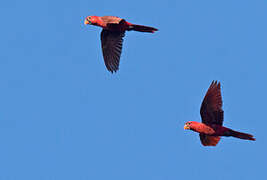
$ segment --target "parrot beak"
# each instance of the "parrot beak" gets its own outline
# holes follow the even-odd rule
[[[84,22],[85,25],[90,24],[86,18]]]
[[[184,128],[185,130],[189,130],[191,128],[189,126],[185,125],[184,124]]]

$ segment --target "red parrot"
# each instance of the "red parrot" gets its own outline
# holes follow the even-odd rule
[[[121,18],[113,16],[101,16],[103,17],[95,16],[89,16],[85,18],[84,24],[86,25],[88,24],[98,26],[103,28],[102,32],[101,33],[101,39],[102,51],[106,67],[111,73],[116,72],[119,68],[119,64],[121,53],[122,48],[123,38],[125,34],[125,31],[130,31],[132,30],[142,32],[146,32],[153,33],[158,30],[156,28],[140,25],[132,24]]]
[[[200,113],[202,119],[202,123],[193,121],[186,122],[184,126],[184,129],[192,130],[199,133],[200,138],[202,145],[207,146],[216,146],[219,141],[221,136],[225,136],[229,137],[230,136],[242,139],[249,140],[253,140],[254,142],[255,138],[254,139],[253,135],[232,130],[232,129],[222,126],[224,117],[224,112],[222,109],[222,100],[220,87],[220,83],[217,83],[217,81],[213,81],[210,86],[207,92],[201,105]]]

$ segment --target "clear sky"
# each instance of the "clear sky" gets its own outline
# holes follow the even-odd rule
[[[9,0],[1,3],[0,12],[1,27],[0,58],[0,180],[105,180],[109,179],[120,180],[170,180],[179,179],[222,180],[229,179],[246,180],[266,178],[267,160],[266,120],[267,82],[267,2],[263,0],[248,1],[244,0],[226,0],[222,1],[206,0],[127,1],[123,0],[104,0],[100,1],[78,0],[39,1],[29,0]],[[255,142],[231,138],[223,138],[216,147],[202,147],[197,133],[183,130],[183,126],[186,121],[193,120],[200,121],[199,109],[203,98],[212,80],[218,80],[222,83],[223,108],[225,112],[224,125],[233,129],[253,134],[256,138]],[[90,15],[115,15],[134,23],[153,26],[160,30],[154,34],[135,32],[126,32],[119,72],[115,74],[108,72],[104,65],[100,45],[100,28],[92,26],[83,26],[84,18]]]

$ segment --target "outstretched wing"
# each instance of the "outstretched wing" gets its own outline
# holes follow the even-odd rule
[[[220,141],[220,137],[218,136],[211,136],[204,134],[201,133],[199,134],[201,142],[203,146],[216,146],[219,141]]]
[[[223,123],[224,111],[223,113],[222,106],[222,99],[221,94],[220,83],[216,81],[213,81],[210,86],[207,92],[201,105],[200,114],[201,114],[202,122],[206,124],[213,124],[222,125]]]
[[[113,73],[114,72],[115,72],[119,69],[119,65],[122,47],[123,40],[124,34],[125,36],[125,31],[111,31],[103,29],[101,33],[101,39],[102,51],[105,64],[108,70]]]

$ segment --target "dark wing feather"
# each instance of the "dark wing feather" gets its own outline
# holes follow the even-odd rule
[[[224,111],[223,113],[222,106],[222,99],[221,94],[220,83],[217,83],[217,81],[213,81],[210,86],[201,105],[200,114],[201,114],[202,122],[206,124],[215,124],[222,125],[223,123]]]
[[[219,141],[220,141],[220,137],[218,136],[211,136],[204,134],[201,133],[199,134],[201,142],[203,146],[216,146]]]
[[[122,48],[123,38],[125,34],[125,31],[121,32],[122,31],[111,31],[103,29],[101,33],[101,39],[102,51],[105,64],[108,70],[113,73],[114,72],[115,72],[119,69],[119,65],[121,53]]]

